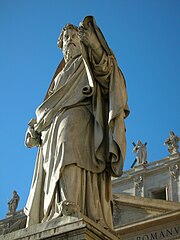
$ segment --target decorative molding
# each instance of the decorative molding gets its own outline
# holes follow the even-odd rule
[[[134,178],[135,189],[139,192],[142,192],[143,182],[143,176],[141,175],[137,176]]]
[[[178,164],[174,164],[176,165],[173,165],[169,167],[169,171],[171,175],[174,180],[178,180],[177,179],[179,175],[179,168]]]

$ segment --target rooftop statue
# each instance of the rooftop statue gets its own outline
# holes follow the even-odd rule
[[[164,145],[167,145],[168,146],[168,150],[170,154],[178,153],[179,151],[179,145],[180,137],[179,137],[176,135],[175,134],[173,131],[170,131],[170,134],[169,139],[168,137],[164,143]]]
[[[13,191],[12,199],[8,202],[8,207],[9,213],[13,214],[14,213],[15,213],[18,206],[18,205],[20,198],[16,191]]]
[[[135,161],[133,163],[131,167],[131,168],[135,165],[136,161],[138,165],[142,164],[146,164],[147,162],[147,149],[146,147],[147,143],[143,144],[139,139],[137,142],[137,143],[136,145],[133,141],[133,147],[134,145],[133,151],[136,155]]]
[[[84,19],[79,28],[71,24],[65,25],[58,39],[58,47],[62,50],[64,57],[58,66],[43,102],[36,110],[36,119],[31,120],[26,134],[25,143],[28,147],[38,146],[38,152],[35,169],[29,196],[25,209],[25,212],[28,217],[27,226],[50,220],[59,216],[70,215],[73,213],[69,208],[75,209],[106,228],[113,228],[112,221],[112,205],[111,176],[121,176],[126,150],[126,141],[124,120],[129,113],[125,80],[121,71],[118,66],[115,56],[109,47],[101,31],[96,24],[94,18],[90,16]]]

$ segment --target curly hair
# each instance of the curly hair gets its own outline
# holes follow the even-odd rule
[[[66,24],[63,28],[61,32],[59,37],[58,38],[57,44],[60,49],[62,49],[63,45],[63,36],[64,32],[68,29],[73,29],[77,31],[78,31],[78,27],[72,24]]]

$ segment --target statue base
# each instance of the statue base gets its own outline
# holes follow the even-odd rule
[[[85,216],[81,218],[74,217],[70,216],[62,216],[64,217],[59,217],[48,222],[35,225],[31,226],[27,228],[3,235],[0,236],[0,240],[19,240],[17,239],[26,240],[35,240],[33,239],[40,240],[40,239],[47,240],[51,239],[53,240],[57,240],[61,239],[68,240],[79,240],[77,239],[86,240],[120,240],[119,236],[115,232],[111,230],[105,229],[101,226]]]

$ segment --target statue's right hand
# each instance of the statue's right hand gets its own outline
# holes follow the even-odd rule
[[[39,147],[41,144],[41,139],[40,134],[39,134],[30,126],[29,126],[26,133],[25,140],[25,145],[29,148],[31,148],[35,146]]]
[[[95,50],[101,47],[100,43],[96,35],[96,33],[95,33],[91,23],[90,23],[85,27],[81,24],[79,28],[78,35],[80,40],[88,47],[90,47],[90,48]]]

